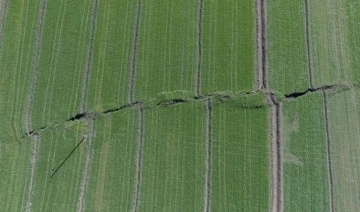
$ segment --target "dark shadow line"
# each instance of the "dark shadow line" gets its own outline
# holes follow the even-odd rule
[[[55,172],[54,170],[50,177],[52,178],[64,164],[70,157],[81,144],[85,139],[85,138],[84,136],[81,140],[76,146],[68,155],[63,161],[56,169]]]

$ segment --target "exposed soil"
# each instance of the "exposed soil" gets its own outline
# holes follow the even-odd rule
[[[134,190],[133,195],[132,210],[133,212],[137,212],[138,210],[140,199],[141,186],[142,178],[142,153],[144,138],[144,124],[145,126],[144,119],[144,111],[142,104],[140,104],[139,109],[138,131],[138,135],[136,143],[136,154],[135,163],[136,167],[135,171],[135,175]]]
[[[88,89],[89,81],[93,57],[93,43],[96,26],[96,22],[98,6],[98,0],[94,0],[92,11],[90,19],[91,24],[90,29],[90,39],[88,44],[87,57],[85,66],[83,71],[83,75],[82,79],[83,79],[82,85],[81,96],[80,113],[84,113],[85,110],[86,112],[86,101]]]
[[[212,169],[211,171],[212,163],[212,102],[211,98],[209,98],[205,101],[206,113],[206,141],[205,150],[206,154],[205,159],[205,175],[204,196],[204,212],[208,212],[211,211],[211,181]]]
[[[91,162],[93,155],[93,140],[95,136],[95,125],[94,120],[90,120],[89,122],[88,120],[89,126],[88,125],[89,130],[89,134],[88,132],[89,137],[87,139],[88,144],[87,145],[87,149],[86,158],[84,163],[84,167],[81,180],[80,189],[79,195],[77,203],[77,207],[76,212],[81,212],[85,210],[85,197],[86,191],[88,187],[89,176],[91,168]]]
[[[38,158],[39,149],[40,137],[37,135],[33,135],[35,136],[32,136],[34,143],[34,144],[31,156],[31,169],[29,185],[28,190],[28,194],[25,211],[28,212],[32,211],[32,203],[33,187],[35,183],[34,177],[35,175],[36,166]]]
[[[141,17],[142,5],[141,0],[138,0],[137,13],[136,12],[135,24],[134,28],[131,54],[131,58],[129,72],[129,82],[128,89],[129,87],[128,96],[128,104],[131,104],[134,100],[134,93],[136,76],[137,52],[138,46],[137,48],[140,29],[140,23]]]
[[[310,88],[313,88],[312,73],[312,68],[311,55],[311,51],[310,44],[311,46],[310,37],[310,33],[309,16],[309,9],[308,0],[304,0],[304,4],[305,22],[306,42],[307,52],[308,73],[309,85]]]
[[[327,156],[328,176],[329,196],[329,202],[330,200],[329,209],[332,212],[336,211],[335,210],[334,208],[333,191],[333,179],[332,168],[331,151],[330,138],[329,127],[328,114],[328,110],[327,106],[328,104],[327,99],[326,92],[327,91],[323,90],[323,103],[324,107],[325,125],[326,136],[327,152]]]
[[[200,96],[201,94],[201,77],[202,57],[202,32],[203,14],[204,0],[200,0],[198,1],[197,12],[197,41],[196,62],[196,66],[195,85],[195,94],[196,96]]]
[[[24,115],[25,119],[25,123],[24,123],[26,131],[29,132],[32,130],[32,123],[31,119],[32,115],[32,105],[34,93],[34,91],[36,84],[38,73],[40,56],[42,41],[43,27],[45,14],[46,10],[46,6],[47,0],[41,0],[39,12],[37,20],[37,25],[35,35],[35,41],[34,54],[32,63],[31,68],[31,77],[30,79],[28,92],[26,100],[25,111]]]

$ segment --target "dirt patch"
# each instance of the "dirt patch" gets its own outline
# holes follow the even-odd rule
[[[212,163],[212,102],[211,98],[209,98],[205,101],[206,113],[206,143],[205,147],[206,151],[205,160],[205,175],[204,196],[204,212],[208,212],[211,211],[211,181],[212,169],[211,171]]]
[[[34,178],[35,174],[36,166],[38,159],[39,148],[40,138],[38,135],[33,135],[32,138],[34,142],[33,151],[32,149],[31,157],[31,161],[30,159],[31,165],[31,169],[29,185],[28,190],[28,194],[25,211],[28,212],[30,212],[32,208],[32,203],[33,189],[35,182]]]
[[[139,204],[140,200],[141,185],[142,179],[142,153],[144,138],[144,111],[143,106],[141,103],[139,106],[138,134],[137,132],[138,135],[136,143],[136,151],[135,166],[136,164],[135,175],[134,190],[133,194],[132,211],[134,212],[138,211]]]
[[[136,68],[137,56],[137,49],[138,41],[140,30],[140,21],[141,17],[142,5],[141,0],[138,0],[137,12],[136,14],[134,30],[133,34],[134,34],[133,40],[132,43],[131,58],[129,72],[129,82],[128,89],[129,87],[128,96],[128,104],[131,104],[134,100],[134,93],[136,76],[136,72],[137,66]]]

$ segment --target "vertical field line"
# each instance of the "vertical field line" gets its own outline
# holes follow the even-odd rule
[[[256,85],[257,89],[261,90],[264,89],[263,69],[263,44],[262,21],[262,5],[261,0],[257,0],[255,1],[256,15],[256,59],[257,63],[256,80]]]
[[[8,0],[2,0],[0,3],[0,52],[2,49],[3,39],[3,35],[4,35],[6,19],[8,6]],[[0,55],[1,57],[1,53]]]
[[[139,108],[138,133],[138,135],[136,143],[137,145],[136,150],[135,167],[136,165],[135,173],[135,177],[134,188],[132,206],[132,212],[137,212],[139,207],[141,189],[142,173],[142,153],[144,138],[144,124],[145,126],[144,119],[144,111],[143,106],[144,105],[140,104]]]
[[[207,98],[205,102],[206,112],[206,135],[205,142],[206,140],[205,149],[205,169],[204,200],[204,212],[208,212],[211,211],[211,182],[212,168],[211,170],[212,162],[212,115],[213,117],[212,108],[212,102],[211,98]]]
[[[34,91],[36,84],[38,74],[40,55],[42,42],[42,38],[44,21],[44,16],[45,18],[47,0],[41,0],[39,8],[39,12],[37,20],[37,25],[35,35],[35,41],[34,45],[35,45],[33,58],[31,66],[31,73],[28,92],[27,95],[25,109],[25,115],[24,113],[25,119],[25,127],[27,132],[30,132],[32,129],[32,123],[31,119],[32,115],[32,107]]]
[[[195,85],[195,94],[196,96],[200,96],[201,94],[201,77],[202,57],[202,33],[203,13],[204,1],[206,0],[200,0],[198,1],[197,12],[197,43],[196,48],[197,46],[196,55],[196,66]]]
[[[137,48],[139,36],[140,28],[141,13],[142,9],[142,5],[141,0],[138,0],[137,6],[137,10],[133,35],[131,54],[131,58],[129,70],[129,75],[128,90],[129,88],[128,95],[128,104],[131,104],[134,100],[134,92],[135,86],[136,72],[137,66],[136,68],[137,60]]]
[[[89,177],[91,170],[91,162],[93,155],[93,140],[95,137],[95,120],[90,119],[88,122],[89,124],[88,129],[89,127],[89,131],[88,133],[89,137],[87,139],[87,143],[88,141],[86,156],[84,164],[84,167],[81,180],[79,196],[78,197],[76,212],[81,212],[85,210],[86,206],[86,200],[85,196],[88,186]]]
[[[307,56],[308,73],[309,85],[310,88],[313,88],[312,73],[312,69],[311,52],[310,43],[311,45],[310,38],[310,33],[309,16],[309,7],[308,0],[304,0],[305,25],[306,38]]]
[[[25,211],[28,212],[32,211],[32,203],[33,189],[35,174],[36,166],[38,158],[39,148],[40,139],[39,135],[33,135],[32,137],[34,141],[34,146],[32,150],[31,159],[31,168],[30,179],[29,183],[28,194]]]
[[[94,0],[93,2],[94,2],[92,6],[92,12],[90,18],[90,36],[89,34],[90,39],[88,44],[87,57],[85,66],[83,72],[83,78],[81,94],[81,98],[80,113],[84,113],[86,109],[88,87],[89,85],[89,79],[91,70],[93,55],[93,49],[94,43],[93,43],[96,26],[97,13],[98,7],[98,0]]]
[[[327,154],[327,160],[328,172],[328,176],[329,196],[329,202],[330,200],[329,209],[332,212],[336,211],[335,210],[334,208],[333,189],[333,178],[332,167],[330,139],[329,127],[328,112],[328,103],[327,99],[326,92],[327,91],[323,90],[323,103],[324,107],[325,125],[326,136]]]
[[[260,2],[260,6],[259,10],[260,14],[257,15],[260,15],[261,25],[260,30],[261,28],[261,55],[262,81],[262,89],[269,89],[268,87],[267,62],[266,64],[267,58],[267,44],[266,25],[266,7],[265,0],[259,0]]]

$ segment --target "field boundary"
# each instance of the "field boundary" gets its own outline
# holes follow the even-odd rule
[[[205,149],[205,170],[204,191],[204,212],[208,212],[211,211],[211,197],[212,167],[212,115],[213,117],[212,108],[212,101],[211,97],[210,97],[205,100],[206,116],[206,128]]]
[[[305,23],[305,32],[306,40],[307,56],[308,74],[309,83],[309,87],[312,88],[313,88],[312,71],[311,51],[311,49],[310,44],[311,46],[310,37],[310,32],[309,15],[309,4],[308,0],[304,0],[304,5]]]
[[[133,212],[137,212],[139,209],[140,196],[141,192],[142,172],[142,153],[144,138],[144,129],[145,125],[144,118],[144,111],[143,106],[141,103],[139,106],[138,135],[136,142],[137,147],[136,148],[135,167],[136,165],[135,172],[135,178],[133,195],[132,206],[132,210]]]
[[[37,135],[32,136],[32,137],[34,141],[34,146],[31,155],[31,170],[30,179],[29,183],[28,194],[25,211],[28,212],[32,211],[32,201],[33,191],[36,166],[38,160],[39,146],[40,141],[40,137],[41,136]]]
[[[94,0],[94,2],[92,6],[92,10],[90,18],[90,39],[88,45],[86,63],[83,72],[83,77],[81,94],[81,98],[80,111],[81,113],[85,111],[86,110],[86,106],[87,100],[86,101],[87,96],[89,81],[90,74],[92,65],[93,55],[93,43],[96,26],[97,13],[98,7],[98,0]]]
[[[32,129],[32,107],[34,95],[34,90],[35,88],[38,75],[39,64],[41,48],[42,43],[42,39],[44,20],[45,15],[46,11],[47,0],[41,0],[39,8],[39,11],[37,21],[37,25],[35,33],[35,45],[33,58],[31,66],[31,74],[30,78],[29,87],[26,99],[25,111],[24,115],[25,119],[25,128],[29,133]]]
[[[197,96],[201,95],[201,77],[202,57],[202,33],[203,13],[204,1],[206,0],[200,0],[198,1],[197,12],[197,38],[196,49],[197,47],[196,54],[196,66],[195,85],[195,95]]]
[[[88,127],[89,131],[88,133],[89,137],[87,139],[88,144],[87,147],[86,157],[84,163],[84,167],[81,180],[80,186],[80,190],[77,203],[76,206],[76,210],[77,212],[81,212],[85,210],[86,205],[85,204],[86,200],[85,195],[88,187],[88,183],[89,179],[88,178],[89,174],[91,171],[91,163],[93,155],[93,140],[95,136],[95,120],[89,120],[88,123]]]
[[[326,137],[327,153],[327,160],[328,172],[328,176],[329,196],[329,202],[330,202],[329,206],[329,210],[332,212],[336,211],[335,210],[334,206],[333,191],[333,181],[332,164],[331,153],[330,134],[329,129],[328,110],[328,103],[327,99],[326,92],[325,90],[322,91],[323,97],[323,104],[324,108],[325,124]]]
[[[140,31],[140,23],[142,7],[141,0],[138,0],[137,7],[137,11],[135,19],[135,25],[133,31],[134,37],[133,37],[131,53],[131,57],[129,71],[129,77],[128,90],[129,88],[128,95],[128,103],[129,105],[132,101],[133,103],[136,77],[137,51],[138,40]]]

